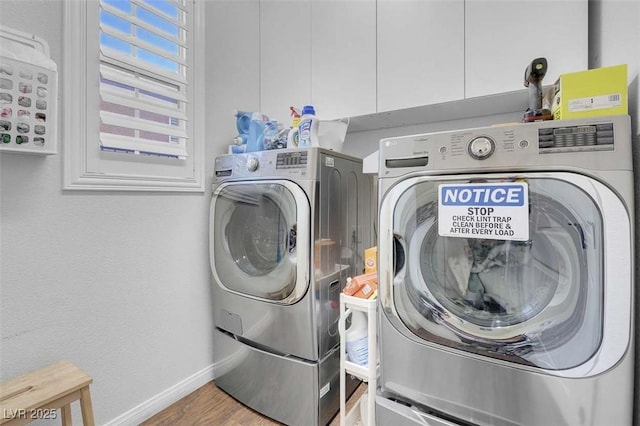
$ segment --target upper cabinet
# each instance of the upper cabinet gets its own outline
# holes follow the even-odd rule
[[[372,113],[376,112],[376,0],[286,0],[260,0],[260,98],[261,112],[281,122],[286,126],[290,125],[289,106],[295,106],[301,109],[306,104],[313,104],[320,119],[332,119]]]
[[[377,82],[377,111],[387,111],[449,101],[464,98],[465,46],[465,4],[463,0],[426,0],[418,1],[396,0],[377,0]]]
[[[553,84],[560,74],[588,69],[588,29],[587,0],[569,0],[561,1],[539,0],[465,0],[465,97],[469,98],[504,92],[524,89],[524,73],[527,66],[534,58],[545,57],[548,63],[548,68],[543,85]]]
[[[551,85],[560,74],[588,69],[588,31],[587,0],[252,0],[240,2],[252,19],[255,6],[259,7],[259,26],[248,24],[235,38],[237,47],[234,52],[247,65],[243,73],[259,72],[260,107],[262,112],[288,126],[291,122],[288,107],[314,104],[318,116],[322,119],[360,116],[495,94],[523,90],[524,72],[528,64],[537,57],[545,57],[549,63],[544,85]],[[247,44],[254,36],[257,27],[259,32],[258,47]]]
[[[276,119],[286,127],[290,126],[292,122],[289,111],[290,105],[300,108],[311,100],[311,0],[284,1],[280,0],[261,0],[259,7],[260,23],[259,27],[260,35],[260,111],[272,119]],[[247,65],[252,66],[252,58],[246,58]]]
[[[310,101],[314,106],[319,119],[330,119],[368,114],[376,111],[376,0],[311,0],[311,96]]]

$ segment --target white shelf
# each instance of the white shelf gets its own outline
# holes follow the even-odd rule
[[[361,380],[368,383],[370,376],[370,370],[368,367],[362,366],[347,360],[345,360],[345,372],[357,377]],[[376,370],[375,375],[377,376],[378,371],[378,367],[376,364]]]
[[[363,426],[375,425],[375,399],[379,366],[377,358],[377,320],[376,315],[377,299],[366,299],[340,294],[340,318],[339,322],[340,338],[340,426],[350,426],[358,424]],[[345,340],[345,331],[346,313],[348,309],[362,311],[367,315],[368,327],[368,366],[362,366],[347,360]],[[346,374],[354,375],[368,384],[368,391],[347,414],[346,409]],[[367,423],[361,421],[361,404],[365,404]]]
[[[391,111],[352,117],[349,122],[348,133],[352,133],[431,123],[507,113],[524,112],[528,105],[528,89],[458,100]],[[550,86],[544,86],[543,91],[547,91]]]

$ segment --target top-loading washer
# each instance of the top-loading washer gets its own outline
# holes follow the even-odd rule
[[[215,161],[215,172],[210,214],[210,254],[213,283],[215,384],[253,409],[286,424],[326,424],[339,410],[339,338],[338,333],[339,295],[348,277],[361,274],[364,267],[363,250],[371,244],[372,228],[371,179],[362,173],[362,160],[319,148],[275,150],[219,156]],[[350,393],[358,383],[352,379],[348,386]]]
[[[615,116],[574,120],[550,121],[470,129],[384,139],[380,141],[379,208],[380,392],[376,400],[379,424],[421,424],[427,419],[435,424],[532,425],[623,425],[632,423],[634,374],[633,179],[629,116]]]

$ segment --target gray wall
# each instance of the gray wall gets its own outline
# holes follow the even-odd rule
[[[62,192],[62,154],[44,157],[3,153],[0,160],[0,379],[5,379],[65,358],[76,363],[93,377],[92,394],[97,423],[135,423],[141,419],[126,416],[132,411],[152,413],[211,378],[212,352],[212,321],[208,247],[208,194]],[[259,105],[259,68],[247,65],[256,58],[243,56],[244,44],[254,40],[257,25],[238,25],[258,19],[246,1],[206,1],[207,41],[207,106],[206,175],[211,176],[214,155],[221,154],[235,133],[232,108],[252,110]],[[638,33],[640,14],[637,1],[607,0],[601,5],[601,32],[592,42],[598,53],[597,66],[628,62],[636,79],[631,93],[638,135]],[[0,24],[40,36],[49,42],[54,61],[62,64],[62,0],[0,0]],[[486,124],[520,118],[516,114],[349,135],[344,150],[362,157],[376,149],[379,137]],[[626,36],[630,43],[619,43],[619,36]],[[66,100],[61,96],[62,114]]]

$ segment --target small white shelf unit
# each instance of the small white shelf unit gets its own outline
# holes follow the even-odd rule
[[[340,337],[340,426],[347,426],[360,425],[364,426],[375,425],[375,401],[378,372],[377,347],[377,299],[365,299],[351,296],[340,293],[340,319],[339,323]],[[345,337],[346,318],[350,310],[358,310],[366,313],[368,325],[368,366],[363,366],[347,360]],[[368,388],[348,414],[346,410],[346,374],[352,375],[367,383]],[[360,415],[366,413],[365,417]]]

